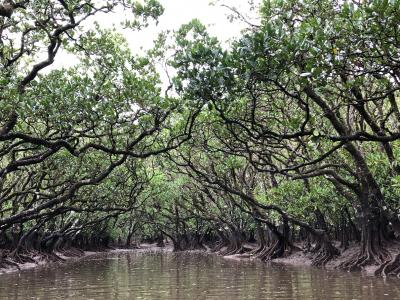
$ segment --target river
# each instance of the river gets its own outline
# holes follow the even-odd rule
[[[225,300],[248,299],[389,299],[400,299],[400,280],[368,277],[363,277],[358,273],[348,273],[336,271],[329,271],[308,267],[293,267],[267,264],[255,261],[237,261],[200,253],[179,253],[130,251],[125,252],[94,255],[64,264],[57,264],[9,274],[0,274],[0,299],[97,299],[221,299]]]

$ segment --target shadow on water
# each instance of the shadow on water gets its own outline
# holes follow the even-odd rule
[[[18,273],[0,275],[0,299],[143,299],[292,299],[400,299],[400,280],[392,279],[385,280],[371,277],[361,277],[359,273],[352,274],[305,267],[293,267],[277,265],[269,265],[254,261],[242,261],[228,260],[217,256],[200,253],[166,253],[156,252],[144,253],[131,251],[127,252],[98,255],[63,265],[52,265],[48,267],[25,271]]]

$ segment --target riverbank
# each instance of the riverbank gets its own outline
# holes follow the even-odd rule
[[[95,300],[114,299],[122,300],[135,299],[163,299],[176,300],[199,299],[220,300],[265,299],[356,300],[399,299],[398,279],[390,278],[384,281],[382,278],[362,276],[358,273],[348,273],[336,271],[327,271],[321,268],[286,266],[266,263],[256,260],[232,260],[202,250],[175,252],[169,247],[162,249],[154,247],[137,250],[124,250],[120,253],[104,252],[73,262],[39,268],[32,270],[0,275],[0,299],[12,299],[16,300],[35,299]]]
[[[340,255],[333,258],[328,263],[323,266],[319,267],[312,265],[313,254],[300,251],[295,251],[284,257],[271,260],[271,263],[276,264],[280,264],[294,266],[298,266],[318,268],[323,268],[329,270],[335,270],[347,272],[339,267],[342,263],[350,259],[354,256],[358,254],[359,250],[359,245],[353,244],[346,249],[342,249]],[[354,270],[353,273],[359,272],[363,275],[370,276],[377,276],[376,272],[380,266],[372,264],[367,264],[358,270]],[[242,254],[238,254],[223,256],[228,259],[238,259],[240,260],[257,259],[257,258],[246,253]],[[396,257],[400,252],[400,244],[393,244],[387,247],[387,249],[390,253],[392,257]]]
[[[107,253],[120,253],[130,251],[145,252],[162,251],[173,252],[173,246],[166,243],[165,247],[158,247],[154,244],[142,243],[140,247],[124,248],[106,248],[96,251],[85,251],[73,248],[62,252],[56,251],[51,254],[46,255],[33,252],[25,254],[23,255],[29,262],[22,263],[9,259],[9,263],[3,264],[0,268],[0,274],[7,274],[42,267],[44,267],[55,264],[62,264],[84,259],[91,256],[104,254]]]
[[[350,259],[359,253],[359,244],[353,244],[345,249],[342,249],[340,255],[335,257],[323,266],[312,266],[313,253],[306,253],[302,251],[294,251],[285,257],[274,259],[270,261],[273,264],[277,264],[300,267],[306,267],[330,270],[336,270],[339,272],[348,272],[338,267],[344,262]],[[229,260],[260,260],[256,257],[248,253],[228,255],[219,255],[224,252],[225,248],[221,248],[219,252],[213,252],[210,247],[206,247],[206,250],[188,250],[185,252],[200,252],[218,255]],[[365,276],[377,276],[375,272],[379,269],[380,265],[368,264],[361,268],[362,269],[352,271],[353,274],[358,274]],[[163,248],[158,247],[154,244],[148,244],[142,245],[140,251],[173,251],[173,246],[168,244]],[[394,258],[400,251],[400,244],[392,244],[386,248]],[[246,248],[251,249],[258,246],[254,244],[246,244]],[[302,245],[298,245],[300,249]],[[339,249],[339,245],[336,245]]]
[[[127,251],[133,251],[137,249],[114,249],[110,248],[105,250],[99,251],[87,251],[77,250],[61,252],[55,252],[50,255],[46,256],[42,254],[35,254],[31,253],[26,255],[33,261],[21,263],[15,261],[11,261],[5,268],[4,266],[0,268],[0,274],[4,274],[13,273],[26,270],[53,265],[66,263],[84,259],[88,257],[105,253],[117,253]]]
[[[137,248],[127,248],[105,249],[101,251],[77,251],[55,252],[52,259],[46,258],[41,255],[32,255],[31,258],[36,262],[18,263],[15,262],[15,265],[9,265],[0,269],[0,274],[11,273],[40,267],[44,267],[53,264],[59,264],[71,262],[87,258],[87,257],[107,253],[120,253],[129,251],[144,252],[173,252],[173,245],[168,243],[163,247],[159,247],[155,244],[147,244],[143,243]],[[359,246],[355,244],[342,251],[340,255],[332,259],[323,267],[316,267],[312,266],[312,254],[301,251],[296,251],[284,257],[271,260],[271,264],[277,264],[301,267],[319,268],[341,271],[339,265],[358,253]],[[211,248],[206,247],[206,250],[187,250],[183,252],[198,252],[218,255],[227,260],[258,260],[258,258],[248,253],[228,255],[220,255],[220,253],[211,251]],[[354,273],[359,272],[361,275],[374,276],[376,271],[380,267],[377,265],[367,265]],[[393,245],[387,248],[391,253],[393,257],[400,252],[400,245]],[[255,246],[250,244],[246,247],[251,248]],[[223,252],[224,248],[219,251]]]

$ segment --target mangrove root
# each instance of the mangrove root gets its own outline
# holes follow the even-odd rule
[[[391,255],[386,249],[382,247],[378,247],[378,249],[374,249],[371,247],[367,247],[365,250],[364,246],[360,251],[349,259],[340,264],[338,268],[343,269],[350,271],[358,270],[367,265],[371,264],[375,264],[382,265],[386,263],[391,260]]]
[[[396,276],[400,279],[400,253],[399,253],[392,259],[388,260],[380,265],[380,267],[375,271],[375,275],[386,277],[389,276]]]

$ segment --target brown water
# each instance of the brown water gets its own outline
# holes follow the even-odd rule
[[[269,265],[258,262],[234,261],[215,256],[198,253],[142,253],[133,252],[113,253],[93,256],[65,264],[23,271],[19,273],[0,275],[0,299],[105,299],[221,299],[225,300],[250,299],[400,299],[400,280],[392,279],[386,281],[378,278],[362,277],[357,273],[352,274],[334,271],[330,272],[308,267],[293,267]]]

